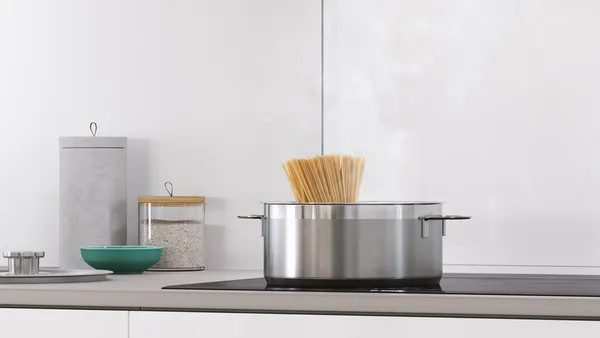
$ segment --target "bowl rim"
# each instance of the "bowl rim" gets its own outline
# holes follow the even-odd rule
[[[153,250],[164,249],[164,247],[162,246],[148,246],[126,245],[116,245],[114,246],[83,246],[79,248],[82,250],[121,250],[125,251],[140,250]]]

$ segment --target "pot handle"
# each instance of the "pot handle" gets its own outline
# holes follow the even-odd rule
[[[266,216],[262,215],[238,215],[237,217],[240,219],[260,220],[264,220]],[[265,230],[265,226],[264,222],[262,222],[261,227],[261,237],[264,237]]]
[[[237,217],[240,219],[249,219],[260,220],[264,219],[264,215],[238,215]]]
[[[466,220],[471,219],[471,216],[451,215],[430,215],[426,216],[418,217],[421,222],[421,238],[429,238],[429,227],[427,223],[429,221],[438,220],[442,220],[442,236],[446,236],[446,226],[445,221],[450,220]]]

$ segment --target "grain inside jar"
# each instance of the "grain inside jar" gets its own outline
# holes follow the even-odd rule
[[[160,261],[149,270],[160,271],[177,271],[204,270],[205,266],[204,233],[204,204],[205,198],[201,196],[169,196],[165,197],[155,196],[138,197],[139,221],[139,245],[164,246],[164,251]]]

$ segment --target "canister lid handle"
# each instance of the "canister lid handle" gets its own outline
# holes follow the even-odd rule
[[[167,192],[170,196],[171,197],[173,197],[173,187],[172,183],[167,181],[167,182],[164,183],[164,186]]]
[[[97,124],[95,122],[91,122],[89,126],[90,132],[91,132],[93,137],[96,137],[97,129]]]

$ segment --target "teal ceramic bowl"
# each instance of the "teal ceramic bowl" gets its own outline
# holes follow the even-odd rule
[[[157,263],[162,256],[163,250],[163,246],[87,246],[80,249],[83,260],[94,269],[103,270],[109,270],[116,274],[138,274],[142,273]]]

